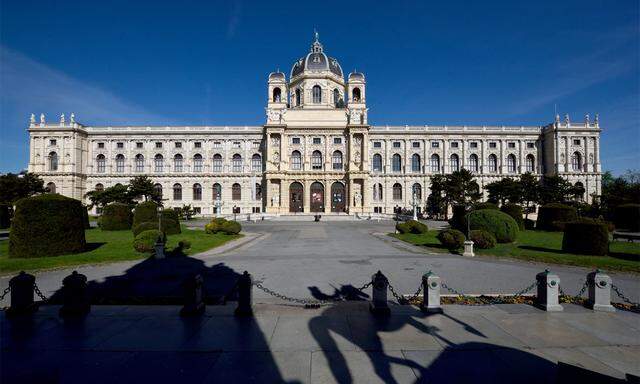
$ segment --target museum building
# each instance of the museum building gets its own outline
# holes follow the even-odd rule
[[[126,183],[135,176],[146,175],[153,180],[167,207],[179,207],[188,204],[204,215],[240,213],[299,214],[323,212],[339,214],[393,213],[396,207],[425,209],[431,176],[466,169],[474,173],[481,188],[487,183],[528,172],[538,175],[559,175],[585,188],[584,201],[601,192],[600,128],[597,116],[591,122],[587,114],[583,122],[570,122],[568,116],[540,126],[403,126],[369,125],[365,75],[356,71],[345,77],[338,60],[326,54],[316,34],[309,52],[293,63],[289,78],[282,72],[269,73],[267,87],[266,123],[261,126],[90,126],[78,123],[73,113],[67,121],[63,114],[57,122],[47,122],[43,114],[38,121],[32,114],[28,130],[30,136],[29,171],[41,175],[50,191],[82,200],[88,191]]]

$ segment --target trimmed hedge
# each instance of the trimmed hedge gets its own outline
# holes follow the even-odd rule
[[[151,222],[156,221],[157,223],[158,217],[157,208],[158,206],[155,202],[151,201],[146,201],[135,206],[133,220],[133,227],[145,222]]]
[[[555,231],[562,231],[562,223],[569,222],[577,220],[577,212],[576,208],[564,204],[556,203],[550,203],[539,208],[538,212],[538,216],[536,224],[536,230]]]
[[[523,210],[521,206],[516,204],[512,204],[508,203],[503,205],[499,210],[505,213],[512,217],[517,223],[520,230],[524,230],[525,229],[524,225]]]
[[[499,210],[499,208],[496,204],[489,202],[480,202],[482,203],[478,203],[474,204],[472,210],[490,209]]]
[[[22,199],[17,202],[9,237],[9,258],[22,258],[45,257],[81,252],[85,250],[86,243],[83,216],[84,207],[80,201],[57,194],[44,194]]]
[[[113,230],[120,230],[131,229],[132,225],[132,213],[129,205],[121,203],[111,203],[104,207],[104,209],[100,219],[100,226],[102,230],[112,231]]]
[[[83,207],[83,220],[85,229],[89,229],[91,228],[90,224],[88,211],[86,206],[84,204]]]
[[[466,216],[468,212],[464,205],[454,205],[452,208],[452,217],[449,221],[451,228],[457,229],[463,231],[466,225]]]
[[[565,228],[562,246],[562,250],[566,252],[579,254],[592,255],[604,255],[608,254],[609,234],[606,223],[588,219],[579,220],[565,223]]]
[[[634,232],[640,232],[640,204],[623,204],[616,207],[614,214],[614,221],[616,228],[623,229]]]
[[[490,209],[485,209],[483,210],[474,211],[469,217],[471,230],[484,230],[492,234],[496,239],[498,243],[509,243],[515,241],[519,232],[518,225],[512,217],[501,211]]]
[[[532,230],[535,229],[535,221],[527,218],[528,219],[524,219],[523,223],[524,225],[524,229],[528,230]]]
[[[470,234],[470,239],[474,242],[474,246],[480,249],[489,249],[495,247],[497,242],[495,236],[488,232],[484,230],[472,230]]]
[[[174,210],[170,209],[164,209],[162,212],[162,225],[163,229],[167,235],[177,234],[181,233],[180,222],[178,213]]]
[[[425,224],[415,220],[410,220],[403,223],[396,223],[396,229],[398,232],[403,234],[408,233],[419,234],[423,234],[428,232],[428,226]]]
[[[0,229],[6,229],[10,227],[10,206],[6,204],[0,204]]]
[[[442,244],[450,250],[456,250],[460,248],[464,245],[465,237],[463,233],[458,230],[452,229],[448,229],[442,231],[438,233],[437,238],[440,242]]]
[[[223,218],[214,218],[211,222],[205,225],[205,232],[209,234],[214,234],[220,232],[225,232],[223,228],[224,224],[228,222],[230,222],[229,221]]]
[[[166,236],[163,232],[156,230],[147,230],[142,232],[135,237],[133,242],[133,246],[136,251],[142,253],[150,253],[154,251],[154,246],[158,238],[161,237],[163,242],[166,242]]]
[[[223,232],[228,235],[235,235],[240,233],[241,229],[241,224],[236,221],[230,220],[221,225],[222,229],[221,227],[222,232]]]

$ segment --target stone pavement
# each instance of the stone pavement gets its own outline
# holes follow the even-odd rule
[[[10,320],[0,314],[2,328],[0,366],[2,383],[139,383],[250,383],[367,383],[464,382],[487,383],[618,382],[627,374],[640,375],[640,315],[624,312],[598,313],[573,305],[566,305],[563,313],[547,313],[527,305],[462,306],[445,305],[443,314],[425,315],[414,307],[392,305],[392,315],[385,319],[375,318],[367,311],[367,302],[351,302],[318,309],[308,309],[279,305],[255,305],[255,317],[239,319],[232,316],[233,306],[208,306],[205,316],[185,319],[179,317],[177,306],[94,306],[85,321],[63,322],[57,315],[58,306],[43,306],[33,318]]]

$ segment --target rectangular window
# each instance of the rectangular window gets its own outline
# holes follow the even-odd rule
[[[490,142],[489,144],[489,148],[495,148],[497,147],[497,143],[495,142]]]
[[[434,148],[439,148],[439,142],[435,141],[433,142],[431,142],[431,147]]]
[[[119,142],[116,144],[118,149],[122,149],[124,148],[124,144],[125,143]]]
[[[415,148],[420,148],[420,142],[412,142],[412,147]]]
[[[193,207],[193,209],[194,213],[198,215],[201,214],[201,207]]]
[[[581,141],[580,139],[574,139],[573,142],[574,145],[580,145]]]
[[[233,141],[233,148],[239,148],[241,147],[241,143],[239,141],[235,141],[234,143]]]
[[[202,143],[200,142],[195,142],[194,145],[195,148],[200,148],[202,147]]]
[[[55,139],[51,139],[49,143],[51,147],[52,146],[56,146],[57,142]]]
[[[535,147],[535,143],[531,142],[528,142],[527,144],[527,148],[530,149],[536,148]]]
[[[401,147],[401,143],[399,142],[393,142],[393,148],[399,148]]]
[[[104,149],[104,143],[98,143],[98,148],[102,149],[103,147]]]
[[[182,142],[175,142],[175,148],[182,148]]]
[[[143,148],[143,143],[141,142],[136,142],[136,148],[140,149]]]
[[[451,142],[450,146],[452,147],[450,148],[457,148],[459,147],[459,143],[457,142]]]
[[[292,140],[292,144],[300,144],[300,138],[298,137],[293,137]]]
[[[383,143],[380,142],[374,142],[374,148],[381,148],[382,146],[381,144]]]
[[[312,142],[314,143],[312,144],[321,144],[321,138],[318,137],[314,137]]]
[[[221,142],[217,141],[216,140],[213,144],[213,148],[220,148],[221,146]]]
[[[260,148],[260,145],[261,143],[257,141],[255,142],[253,142],[252,145],[253,148],[256,149]]]
[[[156,142],[155,144],[155,148],[157,149],[161,149],[163,145],[163,143],[161,142]]]
[[[476,148],[478,147],[478,143],[476,142],[470,142],[470,148]]]
[[[510,149],[516,148],[516,143],[514,142],[508,142],[508,148],[512,148]]]
[[[333,141],[334,143],[335,144],[341,144],[342,142],[342,138],[338,137],[336,137],[336,139],[335,137]]]

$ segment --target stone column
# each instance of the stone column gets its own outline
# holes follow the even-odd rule
[[[328,213],[332,212],[331,208],[332,204],[332,199],[333,197],[331,192],[331,188],[334,181],[332,180],[326,180],[326,178],[323,182],[325,187],[324,196],[324,207],[325,213]]]
[[[445,173],[445,175],[448,171],[447,146],[449,145],[449,141],[448,139],[442,141],[443,146],[442,157],[441,170],[437,173]]]
[[[481,147],[481,157],[479,160],[479,168],[480,174],[484,174],[486,171],[486,154],[485,150],[486,146],[486,139],[482,139],[480,143]]]
[[[518,168],[517,168],[519,172],[517,173],[521,174],[525,172],[523,172],[524,156],[524,147],[523,142],[522,140],[518,140],[519,160]]]
[[[467,160],[466,156],[467,152],[466,148],[468,141],[467,139],[463,139],[461,142],[462,146],[462,155],[460,161],[460,169],[466,168],[467,164]]]
[[[601,172],[601,167],[599,151],[599,137],[595,137],[594,148],[594,168],[595,172]]]
[[[500,153],[498,166],[498,170],[500,174],[502,174],[506,173],[504,167],[505,167],[504,164],[505,163],[504,158],[504,150],[505,142],[504,140],[500,140]]]
[[[570,165],[569,167],[570,161],[570,150],[569,152],[570,144],[570,138],[568,137],[564,137],[563,139],[565,147],[565,159],[564,166],[565,172],[567,172],[571,170]]]
[[[304,188],[303,201],[303,208],[305,213],[307,213],[311,212],[310,207],[311,194],[310,191],[311,181],[309,180],[304,180],[303,184]]]

